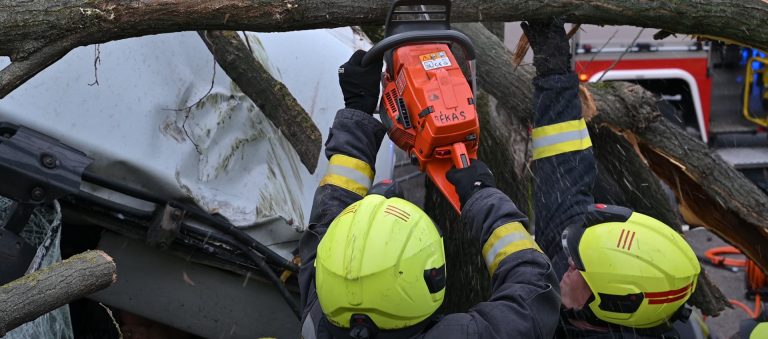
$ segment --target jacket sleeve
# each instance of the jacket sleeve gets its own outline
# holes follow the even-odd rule
[[[473,239],[479,240],[482,246],[482,256],[486,263],[491,276],[491,295],[488,301],[479,304],[470,309],[468,313],[451,314],[444,318],[430,330],[426,337],[433,338],[441,337],[496,338],[551,338],[554,334],[559,318],[560,299],[557,279],[547,258],[538,247],[526,229],[528,220],[505,194],[494,188],[485,188],[474,194],[466,204],[462,211],[462,218],[471,231]]]
[[[597,171],[586,123],[581,114],[581,104],[578,94],[578,80],[574,72],[566,74],[540,76],[534,79],[534,128],[532,132],[533,146],[534,208],[536,227],[536,239],[551,260],[558,277],[562,277],[568,267],[568,257],[561,246],[561,235],[564,229],[572,224],[581,222],[587,206],[594,203],[592,192]]]
[[[354,109],[342,109],[337,114],[325,145],[325,153],[329,160],[329,164],[325,174],[315,192],[308,229],[300,240],[299,251],[302,263],[299,275],[299,281],[301,293],[301,304],[306,311],[316,296],[314,285],[315,268],[314,263],[318,244],[333,220],[343,209],[364,197],[373,182],[376,156],[386,131],[383,125],[369,114]]]

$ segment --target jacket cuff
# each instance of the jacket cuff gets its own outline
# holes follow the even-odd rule
[[[473,210],[478,202],[493,196],[495,192],[496,193],[504,194],[496,188],[487,187],[479,190],[472,195],[466,203],[462,207],[461,213],[462,217],[467,216],[463,219],[470,219],[471,218],[470,214],[466,213],[468,211]],[[464,221],[469,222],[469,220]]]
[[[462,208],[461,215],[462,221],[470,227],[471,235],[482,244],[486,242],[495,228],[512,221],[521,221],[527,225],[528,219],[517,208],[507,195],[496,188],[490,187],[486,187],[473,194]]]
[[[375,164],[376,157],[386,131],[385,127],[376,119],[369,114],[355,109],[349,109],[345,108],[338,111],[332,127],[325,145],[326,147],[325,154],[328,159],[337,154],[339,154],[358,159],[368,164],[373,168]]]
[[[494,188],[486,188],[479,191],[470,198],[462,212],[462,217],[471,230],[473,237],[479,240],[482,246],[482,256],[491,275],[495,273],[504,259],[518,252],[531,249],[541,252],[541,250],[532,238],[526,229],[527,219],[504,193]]]

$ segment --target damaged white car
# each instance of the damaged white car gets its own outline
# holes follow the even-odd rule
[[[302,164],[290,144],[255,105],[217,65],[197,33],[188,32],[143,37],[78,48],[0,101],[0,226],[1,284],[87,249],[101,249],[113,257],[117,265],[117,284],[8,333],[9,338],[43,337],[47,338],[108,337],[115,328],[97,301],[115,310],[124,329],[137,318],[150,319],[139,324],[160,323],[175,336],[219,338],[298,337],[298,322],[289,302],[297,303],[298,293],[292,273],[298,269],[293,256],[309,216],[313,193],[328,164],[323,155],[313,175]],[[314,121],[325,139],[336,111],[344,105],[336,70],[356,49],[368,49],[369,41],[349,28],[283,33],[246,33],[254,54],[276,79],[283,82]],[[376,181],[392,177],[393,148],[388,141],[379,153]]]

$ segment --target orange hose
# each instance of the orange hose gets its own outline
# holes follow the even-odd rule
[[[747,279],[749,286],[750,290],[757,290],[766,286],[768,282],[765,275],[759,267],[752,261],[748,261],[746,269]]]
[[[741,309],[746,313],[752,318],[754,318],[752,314],[752,310],[740,301],[731,299],[731,300],[728,301],[733,305],[738,307]]]
[[[754,311],[743,303],[737,300],[729,300],[730,303],[746,312],[750,317],[754,319],[758,318],[762,311],[762,306],[760,290],[768,285],[768,280],[762,270],[753,262],[747,259],[733,259],[722,256],[728,254],[742,254],[737,248],[730,246],[710,248],[705,252],[705,256],[709,261],[715,265],[720,265],[734,267],[746,267],[746,276],[749,289],[755,292],[755,300]]]
[[[717,247],[708,249],[705,253],[706,258],[710,260],[714,265],[722,265],[734,267],[743,267],[747,266],[747,259],[736,259],[728,258],[721,255],[728,254],[742,254],[739,250],[734,247],[730,246],[724,246],[722,247]]]
[[[740,308],[746,312],[750,318],[755,319],[760,315],[762,306],[760,294],[757,294],[755,298],[755,303],[754,310],[750,310],[750,308],[744,304],[739,301],[735,300],[728,300],[731,304]]]

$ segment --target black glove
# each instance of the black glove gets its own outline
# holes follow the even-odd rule
[[[555,18],[549,21],[537,22],[522,22],[521,26],[528,39],[530,45],[534,52],[534,65],[539,75],[566,74],[571,68],[571,52],[570,47],[563,25],[563,20],[559,18]]]
[[[475,192],[487,187],[495,187],[495,180],[493,174],[484,162],[474,159],[469,166],[461,169],[453,168],[446,173],[446,179],[455,186],[462,208]]]
[[[340,66],[338,71],[340,87],[343,93],[346,108],[355,109],[371,114],[375,111],[379,100],[382,65],[382,60],[377,60],[366,67],[361,67],[361,62],[366,52],[358,49],[350,58],[346,63]]]

